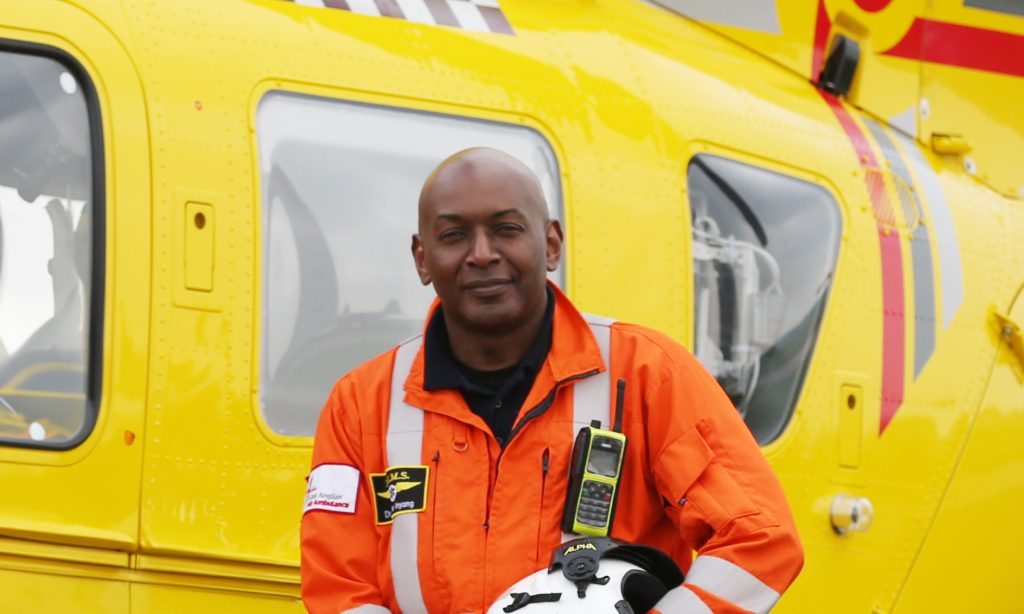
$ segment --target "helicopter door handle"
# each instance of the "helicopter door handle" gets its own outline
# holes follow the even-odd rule
[[[833,531],[840,536],[852,532],[864,532],[872,525],[874,514],[874,507],[868,498],[851,496],[844,494],[834,496],[830,510],[830,520]]]

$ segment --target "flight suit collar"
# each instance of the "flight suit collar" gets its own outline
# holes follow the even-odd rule
[[[433,312],[427,323],[423,337],[424,361],[424,376],[423,387],[427,390],[436,390],[444,388],[456,388],[466,392],[490,393],[475,382],[470,380],[464,372],[465,366],[459,365],[451,349],[443,316],[443,307],[438,306]],[[553,291],[548,287],[545,314],[538,334],[524,357],[515,365],[509,368],[509,379],[521,381],[538,373],[550,348],[555,299]]]
[[[518,420],[524,413],[537,405],[561,382],[599,372],[606,368],[596,341],[587,323],[565,295],[553,283],[548,282],[555,300],[552,328],[552,338],[550,350],[520,411]],[[470,410],[459,391],[454,389],[425,390],[424,385],[425,352],[421,344],[404,385],[406,403],[414,407],[446,415],[489,432],[485,422]],[[428,326],[441,304],[436,298],[429,310],[424,327]]]

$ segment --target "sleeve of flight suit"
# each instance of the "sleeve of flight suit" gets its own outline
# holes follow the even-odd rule
[[[742,419],[713,377],[688,353],[683,351],[658,383],[653,384],[646,401],[650,460],[659,492],[670,506],[666,509],[686,543],[698,553],[683,585],[670,591],[651,612],[671,613],[710,612],[767,612],[796,577],[803,565],[803,550],[782,488]]]
[[[347,376],[335,385],[320,416],[314,443],[313,458],[300,532],[302,596],[306,608],[313,614],[355,611],[361,613],[387,613],[378,583],[378,539],[368,477],[364,464],[361,417],[353,389],[355,385]]]

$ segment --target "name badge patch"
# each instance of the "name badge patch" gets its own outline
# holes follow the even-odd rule
[[[429,466],[399,466],[389,468],[382,474],[370,474],[373,491],[377,525],[390,524],[395,517],[406,513],[421,512],[425,509],[429,476]]]
[[[307,491],[303,510],[303,514],[314,509],[353,514],[356,510],[360,472],[352,466],[336,464],[318,465],[310,474],[308,478]]]

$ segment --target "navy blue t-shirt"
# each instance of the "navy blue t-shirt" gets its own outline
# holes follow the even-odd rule
[[[438,308],[428,325],[424,340],[424,389],[431,390],[450,388],[459,390],[472,411],[483,419],[491,429],[497,440],[504,448],[520,409],[527,396],[551,346],[553,314],[555,298],[549,287],[547,293],[547,306],[539,333],[524,357],[518,364],[494,371],[481,371],[463,364],[456,359],[451,349],[442,309]]]

